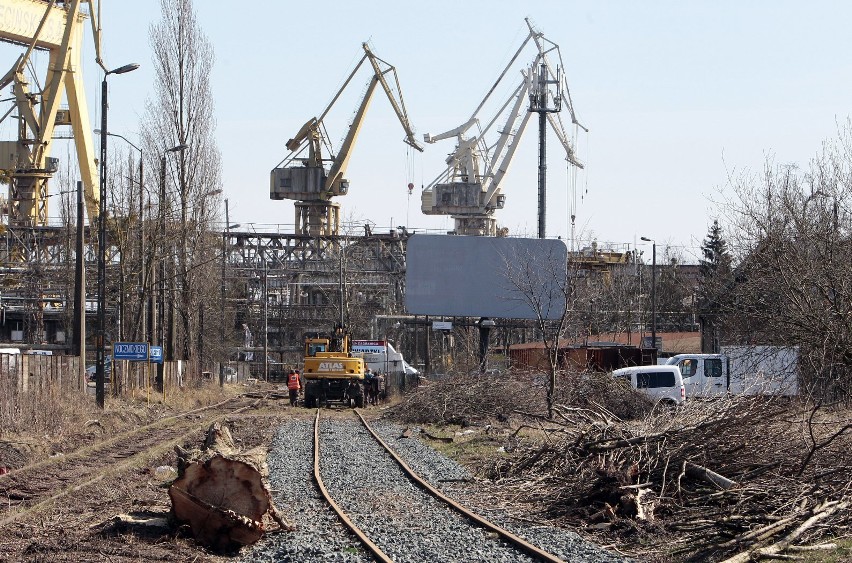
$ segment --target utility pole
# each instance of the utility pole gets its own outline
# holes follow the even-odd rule
[[[651,304],[652,310],[651,329],[652,347],[656,356],[657,351],[656,330],[656,249],[656,240],[645,237],[640,237],[640,240],[648,242],[652,242],[652,259],[651,282]]]
[[[263,309],[264,311],[264,371],[265,381],[269,381],[268,350],[268,264],[266,258],[264,257],[263,287],[264,305]]]
[[[228,249],[229,237],[229,220],[228,199],[225,197],[224,202],[225,228],[223,233],[222,254],[221,291],[221,298],[220,302],[221,308],[221,356],[226,359],[220,362],[219,378],[220,386],[224,386],[224,375],[225,361],[227,361],[225,317],[225,313],[226,289],[225,285],[226,281],[226,270]]]
[[[226,361],[229,356],[226,344],[226,279],[230,232],[230,228],[238,228],[241,224],[230,225],[229,220],[229,214],[228,199],[224,198],[225,226],[223,234],[223,239],[221,285],[221,353]],[[224,385],[224,362],[220,362],[220,386]]]
[[[84,237],[84,214],[83,181],[77,181],[76,249],[75,280],[74,315],[73,323],[74,329],[74,337],[72,354],[79,357],[78,374],[81,380],[85,380],[86,368],[86,341],[85,318],[86,297]]]

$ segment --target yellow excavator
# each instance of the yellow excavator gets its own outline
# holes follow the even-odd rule
[[[302,373],[304,381],[304,403],[307,408],[313,408],[319,406],[327,406],[332,402],[338,402],[359,408],[364,406],[363,384],[365,369],[363,357],[352,355],[350,335],[342,324],[338,324],[330,335],[324,335],[317,333],[308,333],[304,339],[304,368]]]

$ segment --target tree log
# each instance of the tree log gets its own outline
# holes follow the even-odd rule
[[[266,531],[292,529],[282,518],[274,505],[267,480],[266,452],[260,448],[241,453],[235,446],[227,427],[215,422],[207,431],[204,449],[187,451],[177,448],[178,460],[178,477],[169,488],[173,515],[177,521],[188,524],[198,542],[219,552],[231,551],[256,542]]]
[[[738,485],[737,483],[705,467],[688,462],[686,466],[686,474],[692,477],[697,478],[717,486],[718,487],[723,490],[728,490]]]

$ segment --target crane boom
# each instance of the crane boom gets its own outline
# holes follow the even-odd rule
[[[425,187],[421,195],[421,209],[424,214],[451,215],[455,221],[455,233],[466,235],[497,235],[497,230],[493,212],[505,206],[505,197],[502,193],[502,185],[528,123],[531,113],[523,108],[525,98],[544,96],[560,104],[562,99],[559,93],[553,94],[535,88],[541,84],[541,79],[532,80],[537,68],[541,65],[543,76],[550,78],[544,84],[562,83],[559,68],[554,73],[548,59],[548,54],[555,52],[561,61],[558,45],[551,42],[526,19],[528,30],[527,35],[468,120],[460,126],[437,135],[424,135],[424,140],[429,143],[456,137],[456,147],[447,160],[447,168]],[[486,103],[517,61],[525,47],[532,44],[536,47],[530,71],[521,70],[521,81],[490,119],[482,119],[488,124],[474,135],[469,135],[471,128],[480,122],[480,114],[486,109]],[[572,164],[582,168],[557,116],[547,115],[566,153],[566,159]],[[484,141],[498,119],[505,119],[494,143]],[[572,122],[577,122],[571,108]]]
[[[15,106],[21,119],[17,141],[0,141],[0,169],[10,170],[10,225],[27,227],[47,225],[47,184],[57,167],[57,160],[50,157],[53,136],[56,125],[70,125],[72,129],[88,214],[91,222],[98,216],[98,173],[84,88],[81,59],[84,20],[88,18],[92,23],[97,62],[102,66],[100,40],[99,9],[94,9],[92,0],[67,0],[59,7],[56,1],[22,0],[4,0],[3,11],[5,17],[0,18],[0,41],[24,44],[27,48],[0,82],[0,89],[11,85]],[[24,71],[35,49],[48,51],[49,57],[43,91],[31,92],[29,81]],[[59,111],[63,96],[67,98],[68,110]],[[90,8],[88,14],[81,9],[87,2]]]
[[[270,199],[296,199],[296,227],[302,234],[319,235],[337,235],[339,231],[339,204],[332,201],[332,197],[346,195],[349,183],[344,177],[371,101],[377,86],[381,85],[405,132],[404,142],[419,151],[424,150],[416,141],[407,114],[395,68],[376,56],[367,44],[362,43],[364,54],[319,117],[308,120],[286,146],[290,152],[271,172]],[[369,61],[372,69],[372,74],[342,143],[335,155],[322,156],[322,146],[331,147],[324,132],[324,120],[365,61]],[[387,74],[392,74],[398,95],[398,100],[387,78]],[[308,157],[301,156],[307,146]]]

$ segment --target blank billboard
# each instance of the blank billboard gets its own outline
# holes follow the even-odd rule
[[[405,306],[409,314],[440,316],[459,316],[528,319],[544,318],[559,319],[565,308],[565,294],[563,290],[567,275],[567,246],[560,240],[415,234],[408,239],[406,257],[406,285]]]

